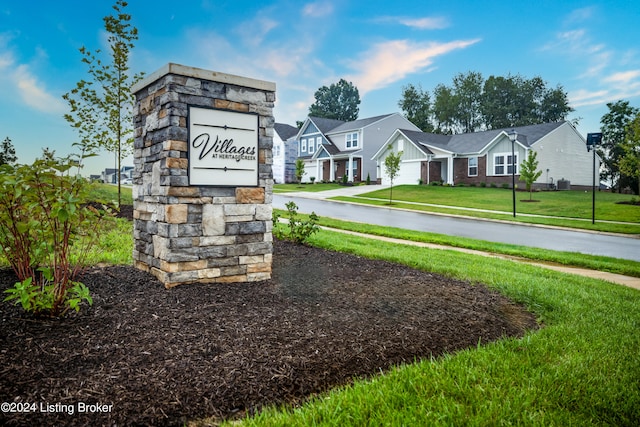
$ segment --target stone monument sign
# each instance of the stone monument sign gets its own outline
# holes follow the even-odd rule
[[[137,100],[134,109],[134,162],[133,185],[134,213],[134,263],[137,268],[148,271],[169,287],[185,283],[222,283],[259,281],[271,278],[272,248],[272,144],[274,120],[272,112],[275,99],[275,83],[268,82],[169,63],[132,87]]]

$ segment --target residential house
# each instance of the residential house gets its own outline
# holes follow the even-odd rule
[[[287,124],[275,123],[274,127],[273,148],[273,178],[276,183],[287,183],[295,181],[295,162],[298,155],[297,143],[295,137],[298,132],[297,128]]]
[[[106,168],[101,174],[101,178],[103,183],[107,183],[116,184],[118,178],[117,169],[113,168]],[[125,180],[131,180],[134,167],[132,166],[122,166],[120,170],[120,179],[124,181]]]
[[[298,156],[305,161],[305,174],[302,182],[310,182],[312,177],[318,181],[341,181],[345,175],[348,182],[356,182],[365,181],[368,177],[373,183],[378,179],[378,172],[375,161],[372,157],[388,140],[397,128],[419,131],[417,127],[399,113],[394,113],[347,122],[337,120],[314,117],[308,117],[300,129],[296,137],[298,144]]]
[[[543,173],[535,183],[536,187],[554,188],[560,181],[562,188],[573,187],[591,187],[593,180],[593,155],[586,150],[586,141],[570,122],[555,122],[542,124],[455,135],[434,134],[402,129],[396,129],[387,142],[373,157],[381,170],[382,182],[389,182],[384,169],[384,159],[389,152],[387,148],[390,144],[394,152],[402,151],[400,170],[393,184],[416,184],[420,182],[427,184],[436,181],[452,185],[463,184],[512,185],[512,150],[515,155],[515,165],[516,185],[523,187],[524,183],[519,181],[519,173],[520,165],[527,156],[529,151],[537,152],[538,168]],[[516,141],[512,144],[508,134],[514,131],[518,134]],[[596,171],[598,171],[600,159],[596,158]]]

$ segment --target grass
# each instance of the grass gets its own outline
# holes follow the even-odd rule
[[[464,207],[508,212],[512,212],[512,191],[496,188],[460,187],[402,185],[393,188],[393,200],[428,203],[449,206],[460,206]],[[588,191],[545,191],[533,193],[533,199],[538,202],[521,202],[529,199],[529,193],[517,191],[516,196],[516,212],[522,213],[573,218],[591,219],[592,213],[592,193]],[[616,203],[630,201],[634,196],[608,192],[596,192],[596,218],[601,220],[620,221],[640,223],[640,209],[636,206]],[[389,199],[389,188],[368,193],[362,196]]]
[[[118,186],[109,184],[99,183],[95,183],[95,188],[92,192],[94,200],[101,200],[113,202],[115,204],[117,204],[118,196]],[[133,205],[132,191],[132,187],[121,186],[121,201],[123,205]]]
[[[475,282],[482,282],[525,305],[537,315],[545,327],[520,339],[507,339],[433,360],[418,361],[312,398],[304,405],[266,409],[255,417],[243,420],[242,425],[271,426],[452,425],[636,425],[640,419],[640,359],[637,355],[640,350],[640,292],[593,279],[588,279],[504,260],[383,242],[326,231],[312,236],[312,244],[321,247],[409,265],[413,267]]]

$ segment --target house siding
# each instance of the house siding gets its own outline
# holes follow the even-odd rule
[[[531,147],[537,154],[537,160],[543,173],[536,183],[539,186],[545,186],[549,182],[557,183],[558,180],[564,179],[570,181],[572,188],[591,188],[593,181],[593,154],[587,151],[585,141],[569,123],[565,124],[539,140]],[[599,171],[600,159],[596,156],[596,171]]]

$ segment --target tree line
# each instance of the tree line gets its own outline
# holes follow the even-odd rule
[[[539,76],[528,79],[519,75],[491,76],[486,79],[478,72],[466,72],[455,75],[451,85],[439,84],[430,92],[422,89],[420,85],[409,84],[403,88],[401,98],[398,103],[406,118],[425,132],[448,134],[467,133],[488,130],[552,122],[564,121],[573,110],[569,105],[567,94],[561,86],[551,87]]]
[[[621,100],[607,104],[608,112],[601,117],[602,144],[596,149],[603,161],[600,177],[613,183],[613,189],[619,192],[628,187],[632,189],[635,194],[640,194],[640,108],[634,107],[627,100]]]

